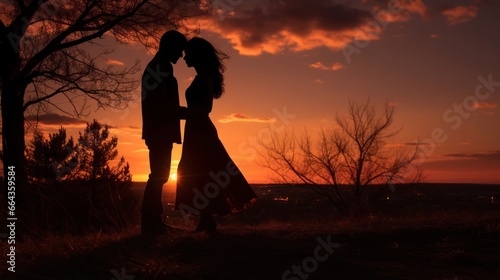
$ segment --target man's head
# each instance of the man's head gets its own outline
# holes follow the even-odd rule
[[[181,33],[175,30],[168,31],[161,37],[159,49],[159,53],[163,55],[169,59],[169,61],[175,64],[182,55],[182,51],[183,51],[187,44],[187,40],[185,36]]]

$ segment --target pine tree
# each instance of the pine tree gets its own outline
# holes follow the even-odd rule
[[[57,133],[49,134],[49,138],[45,138],[43,133],[38,130],[35,131],[34,136],[27,151],[28,178],[32,183],[51,184],[56,184],[61,181],[72,177],[75,173],[75,169],[78,163],[78,157],[75,144],[72,137],[67,139],[66,131],[62,126]]]
[[[91,123],[88,123],[82,135],[81,132],[78,141],[78,150],[80,162],[80,177],[85,180],[89,180],[93,183],[100,179],[113,179],[114,175],[109,163],[117,157],[118,153],[116,149],[118,143],[118,139],[115,135],[110,138],[109,131],[109,127],[95,120]],[[114,171],[115,173],[119,173],[123,171],[123,168]]]

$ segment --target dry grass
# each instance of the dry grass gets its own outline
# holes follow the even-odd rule
[[[310,257],[318,245],[317,238],[331,237],[333,241],[342,244],[308,279],[494,279],[500,270],[500,209],[494,211],[477,208],[424,210],[420,211],[400,211],[397,204],[394,211],[376,212],[342,218],[328,209],[308,210],[300,213],[266,208],[264,203],[245,214],[218,219],[222,235],[188,234],[194,227],[194,223],[186,224],[178,214],[167,212],[170,224],[180,228],[177,232],[150,240],[139,238],[140,227],[137,223],[119,232],[92,232],[77,236],[73,235],[49,233],[35,238],[26,238],[17,244],[18,279],[118,279],[115,273],[129,275],[135,279],[280,279],[284,271]],[[0,246],[3,255],[7,254],[7,245],[4,241]],[[0,265],[2,279],[7,266],[3,261]]]

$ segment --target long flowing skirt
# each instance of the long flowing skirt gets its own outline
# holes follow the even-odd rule
[[[208,116],[199,118],[186,120],[185,133],[182,153],[177,172],[176,209],[181,211],[185,214],[215,214],[223,216],[243,210],[255,202],[256,196],[246,179],[232,160],[218,137],[216,129]]]

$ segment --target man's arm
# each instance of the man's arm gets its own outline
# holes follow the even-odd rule
[[[187,119],[199,116],[203,116],[209,114],[203,110],[198,110],[181,106],[179,106],[175,108],[171,107],[165,114],[168,118],[175,118],[187,120]]]

